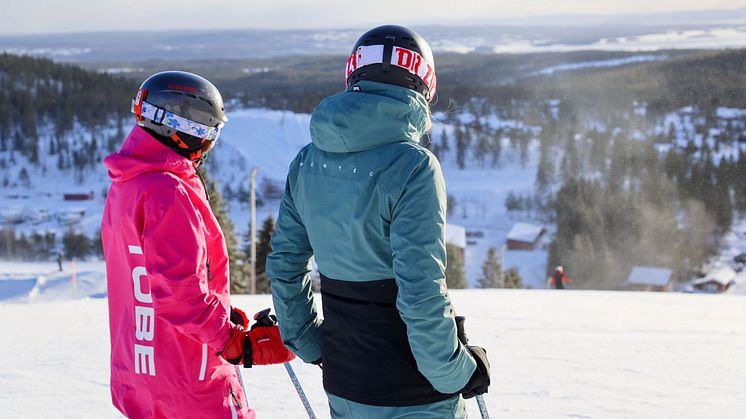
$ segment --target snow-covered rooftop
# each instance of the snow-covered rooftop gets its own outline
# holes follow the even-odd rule
[[[454,245],[462,249],[466,249],[466,240],[465,227],[459,225],[447,223],[446,226],[446,242]]]
[[[673,270],[662,268],[635,266],[630,273],[626,280],[626,283],[631,284],[640,284],[647,285],[664,286],[670,282]]]
[[[734,270],[729,267],[723,267],[716,270],[703,278],[694,281],[694,284],[701,284],[712,281],[716,282],[724,286],[726,286],[735,279],[737,274]]]
[[[531,243],[535,242],[544,231],[544,227],[527,223],[516,223],[513,227],[508,234],[507,239],[512,240]]]

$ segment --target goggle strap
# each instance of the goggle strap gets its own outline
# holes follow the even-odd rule
[[[210,127],[180,116],[151,104],[142,99],[140,92],[144,92],[145,96],[147,91],[141,90],[133,101],[132,110],[139,122],[144,118],[158,124],[162,124],[179,132],[190,135],[210,141],[217,141],[220,135],[223,125],[221,122],[218,126]]]

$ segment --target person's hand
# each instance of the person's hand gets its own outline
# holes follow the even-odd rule
[[[295,355],[286,348],[283,343],[280,335],[278,326],[276,324],[268,325],[263,325],[257,322],[247,334],[247,340],[250,344],[252,352],[251,357],[253,365],[261,365],[278,364],[288,362],[294,359]]]
[[[475,360],[477,365],[475,371],[467,384],[460,392],[465,399],[467,399],[486,393],[490,384],[490,368],[489,361],[487,357],[485,349],[477,346],[468,346],[467,344],[466,348]]]
[[[276,322],[275,316],[269,314],[270,310],[266,309],[253,316],[256,321],[248,332],[244,329],[243,325],[231,323],[232,331],[231,336],[223,349],[218,354],[231,363],[237,365],[243,363],[244,367],[249,368],[255,365],[262,365],[277,364],[291,361],[296,356],[284,346]],[[237,309],[233,309],[231,315],[232,319],[234,316],[233,312],[244,313]]]
[[[237,365],[243,362],[246,352],[246,339],[247,333],[243,327],[243,326],[235,324],[231,322],[230,325],[231,329],[231,333],[229,338],[222,350],[216,354],[227,360],[229,363]],[[251,347],[249,343],[248,347],[250,352]]]

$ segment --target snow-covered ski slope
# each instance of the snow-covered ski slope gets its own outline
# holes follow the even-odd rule
[[[493,418],[741,418],[746,408],[746,398],[741,394],[746,386],[746,298],[741,296],[530,290],[457,290],[450,292],[457,312],[467,317],[467,330],[472,343],[486,347],[492,366],[493,384],[485,398]],[[6,418],[95,418],[120,417],[111,405],[108,386],[109,335],[106,299],[82,299],[34,304],[0,304],[0,321],[3,338],[0,347],[0,416]],[[243,370],[251,404],[261,418],[303,419],[306,415],[282,365]],[[329,418],[319,368],[296,361],[292,362],[319,418]],[[232,303],[250,312],[271,306],[270,296],[235,296]],[[474,400],[467,401],[471,418],[479,418]]]

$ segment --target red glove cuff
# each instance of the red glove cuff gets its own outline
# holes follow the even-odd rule
[[[244,355],[244,342],[247,335],[242,326],[232,324],[231,327],[232,328],[230,337],[221,351],[217,354],[233,364],[238,364],[242,362]]]

